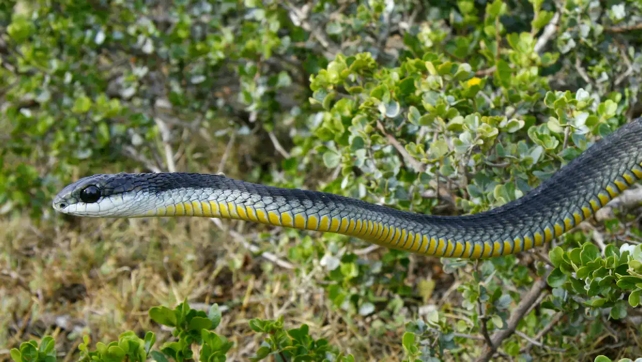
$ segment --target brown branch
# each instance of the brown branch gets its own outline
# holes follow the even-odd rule
[[[426,171],[426,166],[411,156],[404,147],[394,136],[387,133],[384,127],[381,122],[377,120],[377,127],[385,136],[388,141],[402,156],[404,160],[407,164],[411,165],[414,170],[419,173]]]
[[[611,33],[622,33],[637,30],[642,30],[642,23],[637,24],[618,27],[609,27],[604,29],[604,31]]]
[[[508,320],[506,328],[498,331],[491,336],[491,345],[486,347],[481,356],[475,361],[480,362],[488,362],[497,351],[502,342],[513,334],[516,330],[518,324],[538,299],[547,286],[546,277],[544,276],[536,281],[529,292],[523,296],[522,300],[515,309]]]
[[[483,312],[482,302],[481,302],[480,298],[477,298],[478,313],[479,315],[480,327],[483,338],[485,341],[487,346],[491,348],[493,348],[493,343],[491,338],[489,334],[487,326],[488,316],[484,315]]]

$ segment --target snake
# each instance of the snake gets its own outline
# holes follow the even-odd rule
[[[515,254],[544,245],[572,229],[642,178],[642,117],[622,126],[607,136],[593,143],[590,147],[523,196],[498,207],[478,213],[455,216],[430,215],[401,210],[335,194],[310,190],[283,188],[252,183],[216,174],[188,173],[131,173],[101,174],[85,177],[65,187],[54,197],[53,208],[60,213],[85,217],[110,217],[120,218],[189,216],[244,220],[273,226],[342,234],[386,247],[422,255],[450,258],[481,259]]]

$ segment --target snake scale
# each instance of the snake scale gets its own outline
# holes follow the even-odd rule
[[[403,211],[333,194],[307,190],[278,188],[233,179],[219,175],[184,173],[103,174],[86,177],[64,188],[54,199],[53,206],[58,212],[85,217],[136,217],[197,216],[244,220],[277,226],[344,234],[387,247],[425,255],[475,259],[493,257],[516,253],[540,246],[561,235],[592,215],[616,196],[642,178],[642,118],[627,124],[595,144],[533,190],[521,198],[489,211],[471,215],[457,216],[432,216]]]

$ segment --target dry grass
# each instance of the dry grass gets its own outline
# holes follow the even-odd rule
[[[284,315],[288,328],[307,323],[314,338],[326,338],[345,352],[352,353],[360,360],[398,360],[404,323],[412,319],[412,313],[405,309],[401,314],[384,319],[351,315],[332,306],[322,286],[326,271],[315,259],[314,265],[295,265],[295,270],[288,270],[251,253],[228,234],[220,231],[207,219],[79,219],[73,218],[35,225],[26,217],[0,220],[0,359],[8,359],[8,350],[27,340],[49,334],[56,337],[58,351],[67,359],[73,358],[82,335],[89,334],[93,342],[115,340],[120,333],[127,330],[156,332],[161,342],[171,335],[150,321],[146,312],[154,305],[174,306],[186,298],[194,306],[206,307],[217,302],[224,310],[222,323],[216,331],[236,343],[229,360],[244,360],[256,350],[261,342],[261,336],[249,330],[247,322],[252,318],[276,318]],[[225,225],[245,236],[247,241],[273,252],[286,261],[287,249],[298,242],[297,238],[289,238],[277,229],[270,229],[271,233],[258,235],[253,226],[242,222],[224,221]],[[322,237],[318,234],[310,234],[318,240]]]

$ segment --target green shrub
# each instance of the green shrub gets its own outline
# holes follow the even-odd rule
[[[232,340],[262,339],[252,359],[335,361],[403,358],[407,361],[466,360],[498,356],[515,360],[603,360],[641,356],[639,314],[642,264],[636,209],[624,209],[592,226],[590,234],[580,228],[558,239],[552,248],[478,262],[425,258],[398,251],[378,249],[346,236],[239,225],[232,234],[203,231],[183,220],[97,224],[58,217],[49,207],[52,195],[65,184],[86,174],[127,171],[223,172],[236,178],[282,187],[316,189],[423,214],[458,215],[483,212],[520,198],[600,139],[641,113],[639,88],[642,59],[639,23],[642,13],[639,2],[571,0],[418,2],[410,1],[175,1],[7,1],[0,3],[0,129],[0,213],[21,232],[9,233],[0,245],[0,276],[11,281],[6,304],[0,306],[0,342],[6,341],[16,362],[57,359],[52,337],[26,342],[26,333],[13,341],[7,336],[27,328],[14,321],[35,318],[49,312],[80,313],[53,292],[75,282],[102,291],[120,291],[118,282],[153,271],[125,300],[110,304],[121,316],[185,298],[198,285],[191,280],[225,273],[225,282],[246,290],[247,296],[222,293],[232,315],[245,317],[247,301],[258,293],[275,293],[275,300],[288,307],[275,318],[241,323],[244,335],[215,330],[222,316],[215,306],[207,313],[190,309],[185,301],[174,309],[163,306],[150,309],[151,326],[138,321],[115,341],[107,341],[100,325],[84,330],[96,343],[68,331],[55,339],[79,342],[79,352],[63,346],[63,354],[87,360],[222,360],[239,352]],[[173,330],[160,347],[153,347],[161,325]],[[317,319],[305,325],[293,316],[309,308]],[[314,338],[331,319],[336,332],[329,338]],[[210,301],[210,295],[199,288],[193,302]],[[243,251],[232,250],[229,240],[243,239]],[[24,230],[38,230],[30,243],[23,242]],[[594,242],[591,233],[598,233],[607,246]],[[182,292],[152,283],[183,286]],[[300,295],[322,295],[296,303]],[[225,245],[214,253],[210,244]],[[74,302],[87,307],[87,297]],[[188,235],[175,241],[167,235]]]

